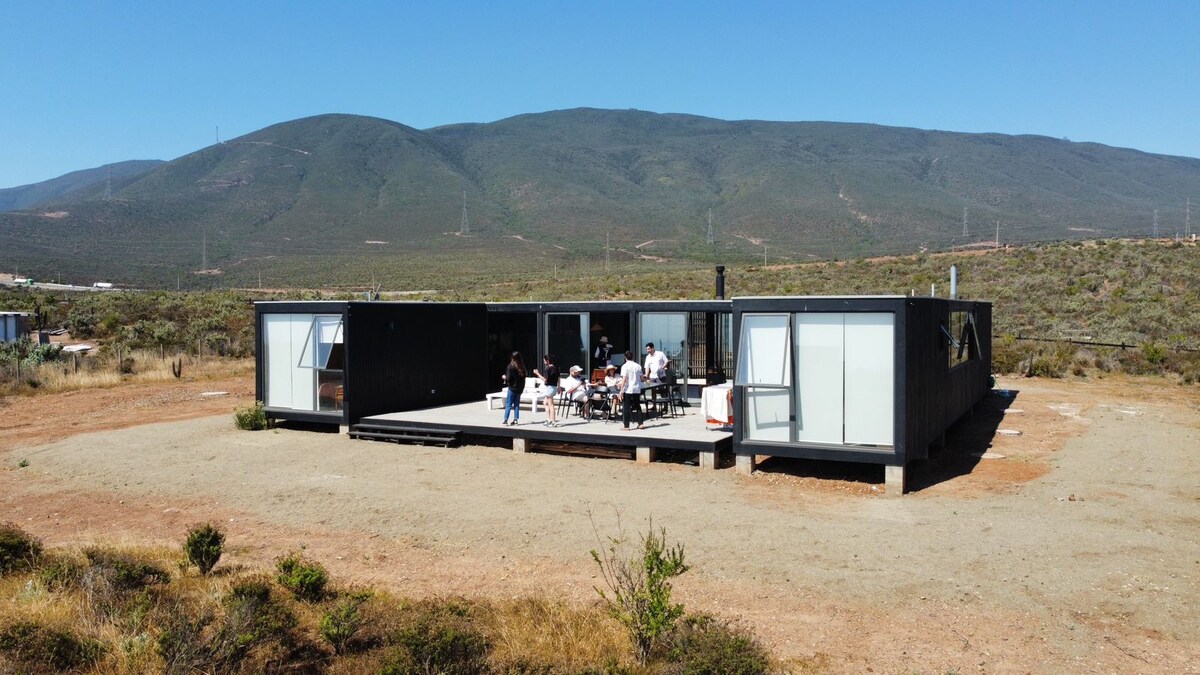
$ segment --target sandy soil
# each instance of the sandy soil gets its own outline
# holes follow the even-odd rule
[[[248,381],[155,385],[8,400],[0,403],[0,518],[14,520],[52,544],[97,541],[178,545],[188,525],[216,518],[229,530],[232,552],[222,564],[259,565],[302,545],[343,583],[386,585],[400,593],[496,596],[547,593],[581,603],[594,601],[595,568],[587,552],[621,523],[634,536],[652,521],[685,545],[692,569],[676,586],[687,607],[741,619],[799,670],[811,672],[1200,672],[1200,391],[1163,383],[1108,379],[1088,382],[1003,380],[1011,396],[992,396],[953,430],[936,458],[909,467],[914,491],[901,498],[884,497],[879,467],[770,460],[752,478],[673,462],[644,466],[621,460],[511,453],[496,447],[428,448],[350,440],[341,435],[289,429],[252,433],[233,430],[229,409],[250,399]],[[202,400],[200,390],[231,390],[236,398]],[[173,421],[134,426],[149,419]]]

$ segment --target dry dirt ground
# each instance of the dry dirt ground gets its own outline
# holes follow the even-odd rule
[[[406,595],[452,594],[498,597],[543,593],[586,604],[595,600],[596,569],[588,553],[600,535],[644,532],[650,519],[685,546],[692,569],[676,586],[686,607],[739,619],[801,672],[1200,672],[1200,390],[1166,383],[1118,379],[1087,381],[1001,380],[1009,396],[992,395],[952,431],[936,458],[909,467],[913,491],[901,498],[883,496],[880,468],[768,459],[752,477],[670,461],[644,466],[629,461],[508,452],[498,447],[428,448],[350,440],[346,436],[295,429],[242,433],[232,428],[230,410],[253,396],[248,379],[140,386],[0,400],[0,520],[13,520],[51,544],[98,542],[178,545],[189,524],[216,519],[228,529],[231,552],[221,564],[262,565],[299,546],[327,565],[338,583],[384,585]],[[213,388],[232,392],[230,397],[204,400],[199,393]]]

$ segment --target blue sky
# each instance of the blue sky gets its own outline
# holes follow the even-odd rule
[[[86,2],[9,0],[0,7],[0,187],[12,187],[123,159],[172,159],[215,142],[216,126],[225,139],[298,117],[330,112],[369,114],[421,128],[460,122],[487,122],[523,113],[584,106],[688,113],[728,119],[853,121],[956,131],[1040,134],[1200,158],[1200,1],[1084,2],[487,2]]]

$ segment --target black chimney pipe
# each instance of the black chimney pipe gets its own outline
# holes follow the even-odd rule
[[[724,266],[719,265],[715,267],[717,275],[716,278],[716,298],[720,300],[725,299],[725,279],[724,274],[725,270]]]

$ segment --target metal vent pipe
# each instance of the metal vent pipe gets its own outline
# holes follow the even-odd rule
[[[716,271],[716,298],[720,300],[725,299],[725,278],[724,274],[725,270],[724,266],[719,265],[715,267]]]

